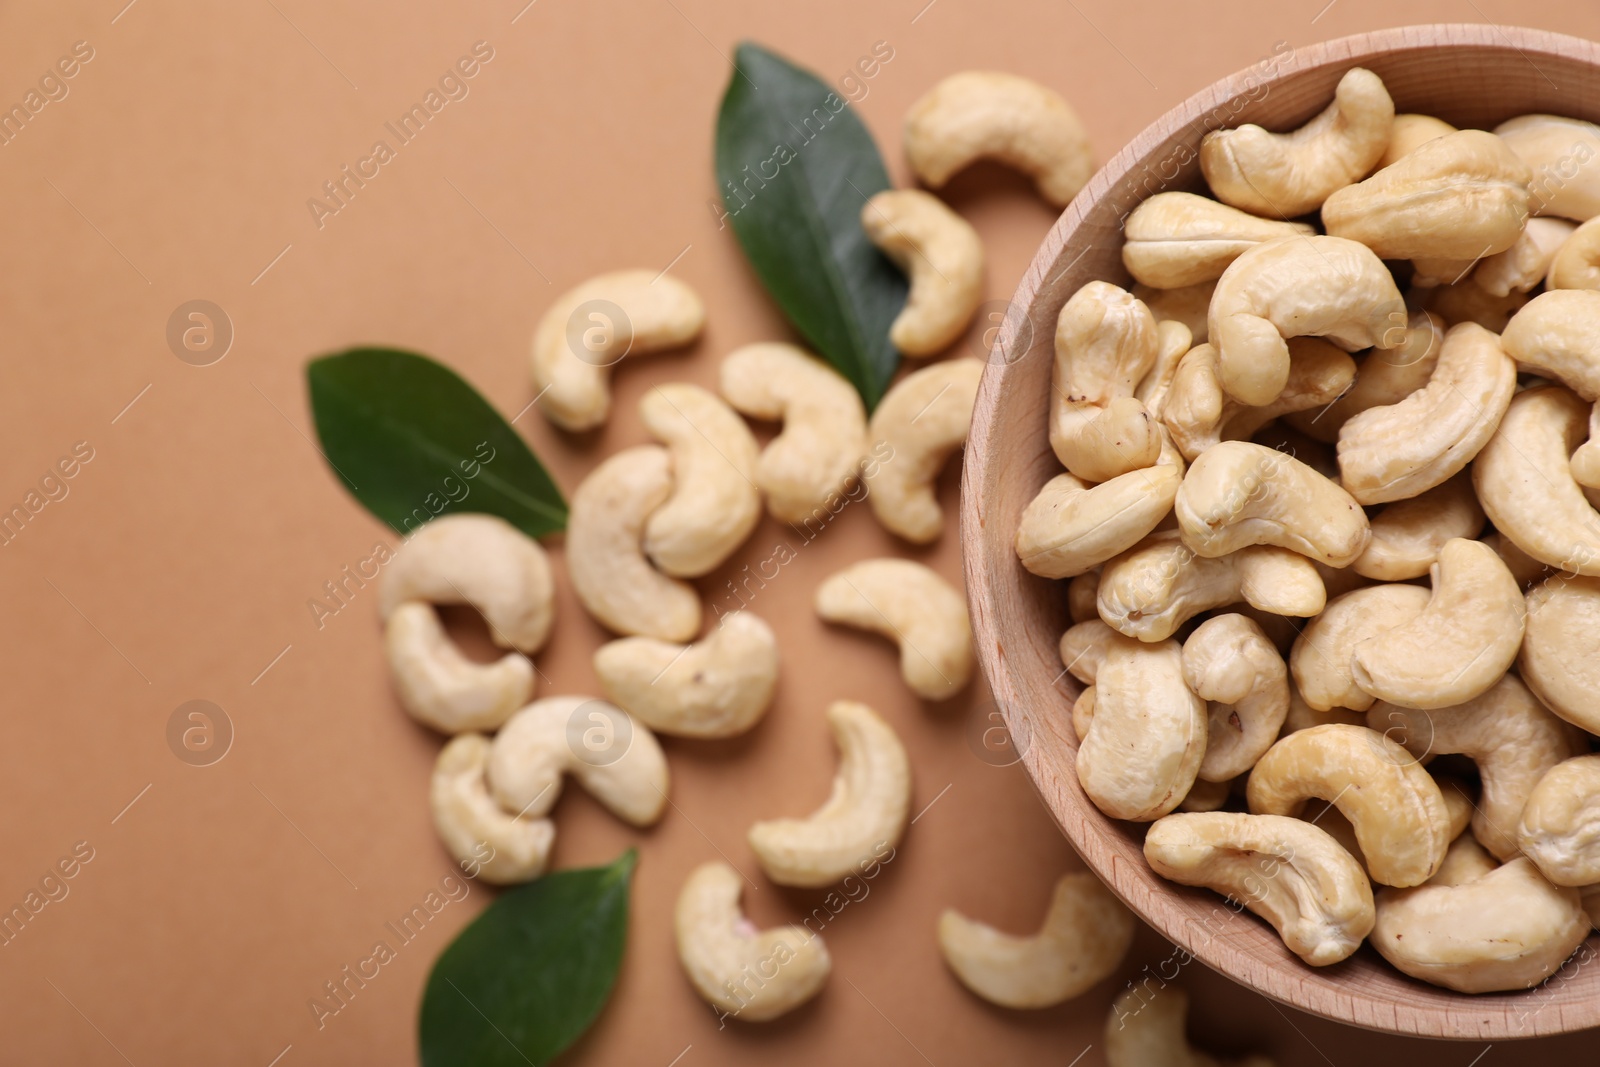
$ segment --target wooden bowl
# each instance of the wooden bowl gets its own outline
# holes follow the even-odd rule
[[[1021,512],[1045,482],[1061,470],[1046,434],[1055,321],[1066,299],[1089,280],[1131,283],[1120,259],[1122,218],[1143,199],[1161,190],[1204,191],[1196,151],[1206,131],[1251,122],[1279,131],[1296,127],[1326,107],[1342,74],[1358,65],[1380,74],[1400,111],[1434,114],[1460,127],[1489,128],[1515,115],[1542,111],[1600,122],[1600,46],[1576,38],[1533,30],[1481,25],[1428,25],[1376,32],[1277,53],[1191,97],[1146,129],[1097,173],[1063,213],[1027,270],[981,383],[967,446],[961,508],[964,564],[979,656],[1015,746],[1047,807],[1084,860],[1130,907],[1184,952],[1262,994],[1316,1015],[1375,1030],[1439,1038],[1498,1040],[1554,1034],[1600,1025],[1600,973],[1594,936],[1559,973],[1532,991],[1470,996],[1414,981],[1389,966],[1369,945],[1339,965],[1313,969],[1288,952],[1270,926],[1247,912],[1236,914],[1218,894],[1165,882],[1152,872],[1141,855],[1145,826],[1108,819],[1087,799],[1074,770],[1078,741],[1070,725],[1070,706],[1080,688],[1062,669],[1056,644],[1068,621],[1064,583],[1031,576],[1020,566],[1012,545]],[[1176,953],[1171,967],[1143,979],[1170,981],[1186,958]]]

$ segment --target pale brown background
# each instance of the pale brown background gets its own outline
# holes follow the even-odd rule
[[[668,266],[707,298],[710,327],[692,350],[624,365],[612,425],[591,439],[567,440],[530,411],[517,423],[569,492],[602,455],[645,439],[631,412],[644,389],[667,379],[713,382],[717,357],[745,342],[788,334],[712,213],[711,129],[734,41],[752,36],[835,79],[880,39],[895,49],[859,108],[902,183],[897,127],[909,103],[939,77],[966,66],[1014,70],[1058,88],[1084,115],[1102,159],[1183,96],[1275,49],[1401,22],[1496,20],[1600,36],[1600,10],[1579,2],[1323,0],[1210,4],[1118,0],[750,3],[692,0],[328,5],[301,0],[96,1],[0,11],[0,102],[10,104],[79,39],[97,54],[0,157],[0,510],[19,502],[54,460],[87,439],[96,457],[0,556],[6,734],[0,758],[0,903],[9,909],[80,839],[96,857],[0,956],[4,1064],[411,1063],[417,1005],[431,961],[489,897],[475,886],[319,1031],[307,1002],[451,869],[427,818],[426,783],[439,740],[411,724],[388,693],[371,588],[318,631],[306,601],[390,534],[347,497],[312,446],[301,372],[307,357],[362,341],[414,347],[451,363],[510,418],[532,399],[524,352],[536,316],[559,290],[602,269]],[[558,807],[558,867],[603,863],[631,844],[641,849],[628,951],[614,999],[569,1063],[1102,1063],[1101,1030],[1113,994],[1172,950],[1147,930],[1117,978],[1061,1009],[1019,1015],[971,998],[941,966],[931,928],[945,905],[1019,931],[1036,925],[1055,876],[1078,865],[1019,772],[979,760],[970,741],[987,709],[981,684],[948,707],[924,708],[899,684],[890,645],[822,626],[808,610],[815,582],[846,562],[896,549],[862,506],[809,546],[769,520],[727,571],[701,583],[711,601],[736,570],[787,540],[799,554],[751,605],[779,631],[785,674],[770,718],[744,741],[668,744],[675,806],[652,832],[629,831],[573,787]],[[745,903],[758,924],[794,921],[822,895],[776,890],[759,875],[742,837],[753,818],[805,812],[824,797],[835,757],[819,713],[836,696],[867,700],[894,722],[913,754],[919,819],[887,870],[825,930],[836,972],[819,1000],[775,1025],[718,1024],[678,973],[669,932],[672,897],[689,868],[722,852],[753,879]],[[1191,964],[1195,1035],[1218,1051],[1268,1050],[1283,1064],[1497,1064],[1592,1057],[1593,1036],[1485,1048],[1368,1035],[1277,1007]],[[496,49],[464,101],[453,103],[321,231],[304,204],[479,39]],[[990,297],[1006,299],[1053,216],[1018,179],[988,169],[958,181],[949,196],[986,239]],[[603,638],[562,585],[558,634],[538,660],[543,693],[595,690],[588,655]],[[237,728],[232,751],[213,767],[185,766],[166,746],[167,716],[192,697],[217,701]],[[238,334],[225,360],[201,369],[178,361],[164,341],[168,314],[195,297],[222,305]],[[956,530],[917,557],[958,578]]]

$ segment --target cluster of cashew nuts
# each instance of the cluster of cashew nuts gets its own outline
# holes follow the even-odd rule
[[[1146,823],[1145,858],[1162,877],[1229,895],[1273,925],[1288,950],[1313,967],[1340,962],[1365,942],[1411,977],[1467,993],[1528,989],[1559,969],[1600,915],[1600,755],[1589,754],[1600,728],[1600,237],[1600,126],[1539,114],[1510,120],[1493,131],[1458,130],[1430,116],[1398,115],[1380,78],[1360,68],[1347,71],[1325,112],[1288,134],[1247,126],[1207,134],[1199,159],[1211,196],[1161,191],[1127,216],[1123,259],[1136,290],[1091,281],[1059,313],[1049,440],[1063,467],[1024,512],[1014,543],[1023,568],[1046,578],[1065,579],[1073,624],[1059,643],[1064,666],[1086,686],[1072,709],[1078,781],[1106,816]],[[1476,768],[1477,785],[1465,786],[1426,766],[1435,756]]]

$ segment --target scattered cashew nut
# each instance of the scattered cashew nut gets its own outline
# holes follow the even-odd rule
[[[746,610],[727,613],[705,639],[688,647],[645,637],[631,637],[604,644],[594,655],[594,669],[609,699],[654,731],[670,735],[705,738],[733,737],[749,731],[762,717],[770,706],[776,685],[779,659],[776,640],[769,625]]]
[[[963,688],[971,677],[973,663],[972,634],[964,596],[925,565],[907,560],[886,558],[862,561],[832,575],[819,585],[813,598],[816,611],[824,620],[876,632],[899,642],[902,677],[913,692],[927,700],[945,700]]]
[[[864,205],[860,219],[868,238],[910,277],[910,289],[905,306],[890,327],[890,340],[901,353],[912,358],[931,356],[961,337],[983,297],[984,254],[981,242],[973,227],[934,196],[918,189],[880,191]]]
[[[1121,994],[1114,1002],[1105,1027],[1104,1050],[1107,1067],[1277,1067],[1270,1057],[1256,1055],[1221,1061],[1190,1046],[1184,1032],[1189,998],[1183,988],[1173,985],[1164,985],[1146,999],[1145,987],[1141,985]]]
[[[916,544],[935,541],[943,528],[943,514],[935,494],[935,482],[948,457],[965,443],[984,363],[976,359],[958,358],[936,363],[912,373],[889,389],[872,415],[869,428],[874,456],[887,457],[868,465],[863,471],[873,512],[886,529]]]
[[[390,613],[384,636],[386,654],[400,703],[417,721],[447,734],[496,729],[529,700],[534,688],[534,672],[530,660],[518,653],[509,653],[493,664],[480,664],[467,659],[449,638],[431,604],[419,601],[404,601]]]

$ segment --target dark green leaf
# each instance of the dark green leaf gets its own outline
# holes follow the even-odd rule
[[[522,1067],[543,1065],[578,1038],[600,1012],[614,984],[626,937],[629,891],[637,854],[631,848],[609,866],[557,872],[504,892],[440,955],[429,977],[420,1011],[420,1048],[423,1067]]]
[[[397,532],[407,533],[434,516],[452,512],[482,512],[500,516],[535,538],[566,527],[567,506],[551,477],[520,436],[476,390],[453,371],[428,357],[395,349],[359,348],[311,361],[306,374],[314,420],[324,455],[354,497]]]
[[[736,68],[723,99],[716,132],[716,170],[729,221],[762,282],[801,335],[856,386],[869,410],[877,404],[900,360],[889,338],[890,325],[905,303],[908,286],[903,276],[868,240],[859,219],[866,200],[891,184],[872,137],[845,101],[814,75],[747,41],[737,48]]]

